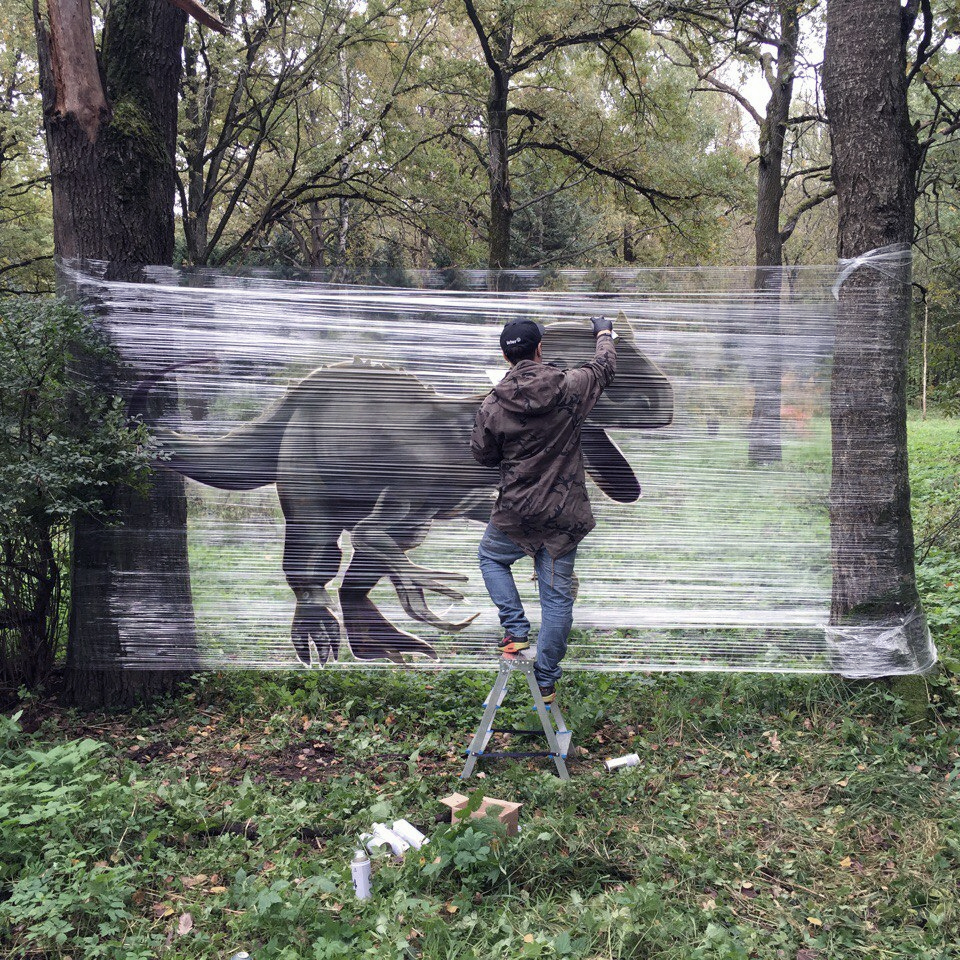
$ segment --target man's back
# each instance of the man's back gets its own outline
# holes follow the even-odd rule
[[[615,377],[616,353],[612,337],[598,337],[595,358],[582,366],[568,371],[534,360],[519,360],[485,399],[478,412],[472,436],[472,450],[477,461],[487,466],[500,465],[501,478],[498,499],[490,521],[531,556],[544,546],[552,557],[560,557],[574,547],[595,525],[588,498],[580,441],[581,427],[603,390]]]

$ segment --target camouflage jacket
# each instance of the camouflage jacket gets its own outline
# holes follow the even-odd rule
[[[532,557],[542,545],[553,558],[561,557],[575,547],[595,526],[587,492],[581,443],[581,426],[604,390],[615,378],[616,352],[612,337],[602,336],[597,339],[595,359],[579,367],[566,370],[550,364],[526,360],[516,363],[484,400],[476,416],[471,441],[473,456],[482,466],[500,466],[498,497],[490,518],[494,525]]]

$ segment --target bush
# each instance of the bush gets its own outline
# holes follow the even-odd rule
[[[80,390],[74,367],[78,357],[102,364],[110,360],[110,350],[81,311],[61,301],[23,297],[0,301],[0,684],[10,687],[38,685],[51,672],[62,635],[68,524],[78,512],[109,519],[106,499],[111,485],[122,482],[139,483],[146,479],[150,456],[145,429],[129,427],[123,401],[88,382]]]
[[[116,957],[151,956],[125,951],[121,941],[136,909],[132,901],[137,888],[137,868],[122,851],[137,803],[137,789],[133,784],[108,780],[95,766],[103,745],[88,739],[36,747],[22,737],[16,719],[0,718],[0,942],[19,947],[59,953],[64,947],[88,957]]]

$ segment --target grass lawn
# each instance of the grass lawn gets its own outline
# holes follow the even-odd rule
[[[842,960],[855,957],[948,959],[960,955],[960,739],[958,682],[946,669],[925,680],[931,706],[919,716],[902,685],[848,682],[829,676],[669,674],[646,677],[576,673],[565,678],[560,695],[578,747],[569,784],[538,762],[493,762],[469,786],[490,796],[523,802],[520,836],[505,839],[490,820],[453,828],[441,822],[439,798],[458,789],[462,757],[493,674],[387,672],[201,675],[179,698],[130,716],[76,715],[42,699],[25,702],[19,721],[0,720],[0,957],[227,958],[241,948],[263,958],[617,958]],[[910,424],[920,583],[937,644],[949,666],[960,656],[960,548],[955,527],[942,530],[958,500],[960,423],[930,419]],[[376,861],[373,899],[361,905],[353,897],[348,864],[362,830],[399,816],[424,828],[433,842],[402,864]],[[641,764],[607,774],[603,758],[637,751]]]

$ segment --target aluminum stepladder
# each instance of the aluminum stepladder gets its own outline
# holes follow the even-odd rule
[[[534,660],[528,656],[504,654],[500,659],[497,678],[484,704],[483,717],[467,751],[467,760],[460,779],[468,779],[472,774],[480,758],[517,758],[550,757],[554,760],[560,780],[570,780],[566,764],[572,736],[556,703],[548,705],[543,702],[534,673]],[[526,679],[543,730],[534,730],[494,727],[495,717],[505,698],[509,682],[514,673],[521,673]],[[494,733],[508,733],[544,736],[549,750],[519,752],[515,751],[487,751],[487,746]]]

